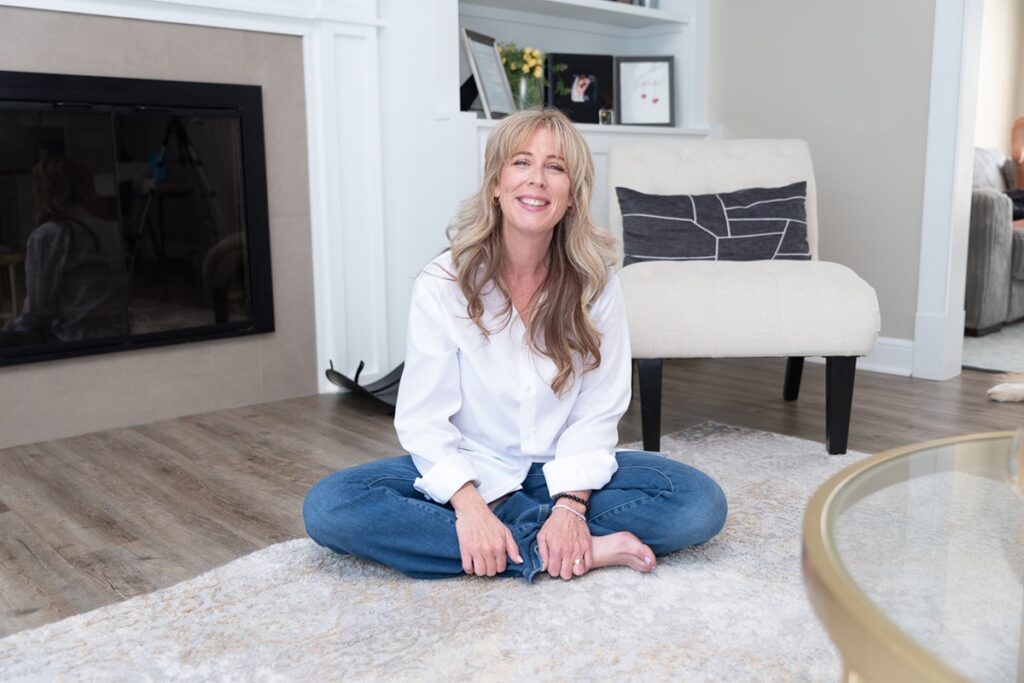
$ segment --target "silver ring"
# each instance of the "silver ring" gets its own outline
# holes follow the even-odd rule
[[[579,558],[578,558],[573,561],[573,566],[578,566],[582,564],[583,562],[583,560]]]

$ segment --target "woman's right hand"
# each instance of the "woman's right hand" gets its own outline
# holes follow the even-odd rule
[[[463,568],[466,573],[481,576],[494,576],[506,570],[506,556],[518,564],[523,562],[516,543],[509,528],[498,519],[480,496],[472,482],[468,482],[453,495],[450,501],[456,512],[456,530],[460,548]]]

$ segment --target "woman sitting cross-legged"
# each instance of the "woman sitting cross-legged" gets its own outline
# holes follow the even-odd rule
[[[406,362],[394,420],[399,439],[410,454],[353,467],[330,475],[312,487],[303,505],[307,531],[316,542],[332,550],[378,561],[416,578],[441,578],[465,574],[534,577],[540,571],[568,580],[603,566],[624,565],[645,573],[654,570],[657,556],[706,542],[724,526],[727,504],[721,488],[707,475],[659,454],[635,451],[615,453],[617,426],[631,399],[631,358],[623,299],[614,264],[615,239],[593,224],[589,211],[594,171],[586,142],[566,117],[556,110],[529,110],[506,117],[494,130],[486,144],[484,182],[481,190],[464,205],[449,231],[451,248],[428,264],[415,282],[409,318]]]

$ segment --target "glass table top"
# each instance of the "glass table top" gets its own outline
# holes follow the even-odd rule
[[[958,675],[978,681],[1024,681],[1021,644],[1024,631],[1024,500],[1010,483],[1007,468],[1012,436],[1005,433],[947,440],[883,453],[843,478],[841,473],[820,511],[823,547],[838,577],[854,587],[850,594],[869,603],[914,643]],[[829,627],[851,671],[857,665],[847,656],[857,637],[844,644]],[[849,620],[868,630],[875,628],[870,619],[857,619],[850,609]],[[858,629],[838,629],[849,636]]]

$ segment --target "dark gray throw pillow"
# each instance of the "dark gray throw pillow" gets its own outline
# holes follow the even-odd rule
[[[806,218],[806,182],[798,182],[783,187],[746,189],[725,193],[702,195],[652,195],[621,187],[616,189],[623,220],[624,265],[647,260],[735,260],[810,259]]]

